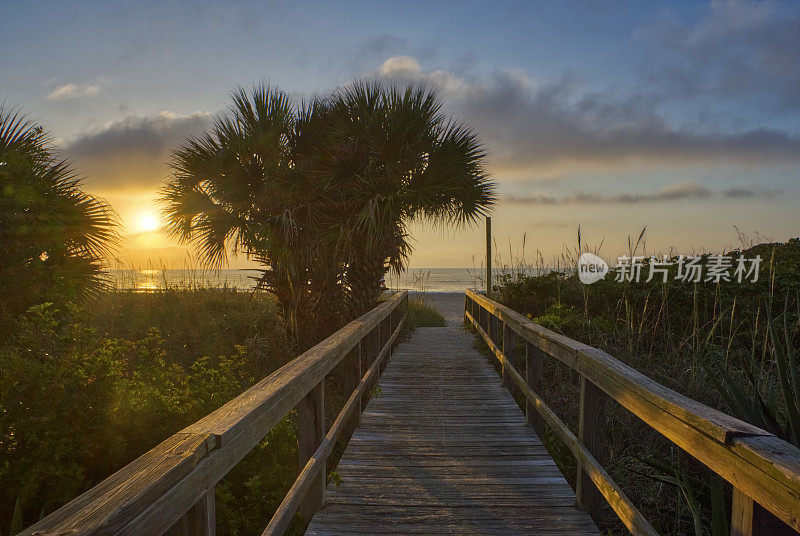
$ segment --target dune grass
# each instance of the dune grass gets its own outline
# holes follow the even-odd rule
[[[446,323],[445,319],[441,313],[432,305],[422,297],[409,300],[408,320],[410,327],[444,327]]]
[[[642,283],[616,282],[611,278],[589,285],[582,285],[573,271],[563,270],[530,275],[531,270],[515,269],[500,275],[494,287],[493,298],[548,328],[604,350],[661,383],[685,395],[761,427],[795,443],[793,402],[774,390],[781,383],[781,363],[797,357],[800,340],[800,241],[793,239],[785,243],[751,245],[740,250],[748,259],[760,254],[764,264],[757,283],[683,283],[678,281]],[[610,405],[606,435],[609,449],[607,469],[660,534],[722,534],[729,518],[730,486],[618,405]],[[579,375],[554,359],[545,359],[543,398],[575,432],[578,428]],[[574,484],[575,460],[554,434],[546,433],[543,440],[564,474]],[[626,533],[608,507],[597,524],[613,533]],[[748,411],[757,406],[760,412]]]

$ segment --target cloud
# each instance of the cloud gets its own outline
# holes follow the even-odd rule
[[[394,56],[389,58],[382,63],[380,70],[383,75],[390,76],[419,76],[422,72],[421,65],[415,58],[399,55],[401,56]]]
[[[639,32],[639,37],[656,45],[654,52],[649,56],[647,69],[652,80],[663,89],[665,95],[676,94],[685,99],[688,95],[708,94],[741,97],[744,92],[761,97],[760,105],[764,105],[763,98],[779,100],[776,105],[790,106],[796,110],[800,102],[800,47],[796,38],[800,33],[800,4],[783,5],[771,2],[754,2],[742,0],[712,1],[698,21],[688,24],[669,16]]]
[[[144,188],[157,186],[165,175],[170,151],[191,136],[199,134],[210,124],[211,114],[200,111],[186,116],[165,111],[151,116],[128,116],[121,120],[111,122],[78,137],[64,147],[64,151],[86,175],[86,181],[91,187],[103,190],[118,190],[133,186]]]
[[[732,198],[745,198],[760,197],[773,198],[783,193],[783,191],[779,189],[765,189],[756,187],[744,186],[735,186],[727,189],[723,192],[725,197]]]
[[[101,88],[99,85],[87,84],[80,84],[68,83],[57,88],[47,95],[47,100],[59,101],[76,99],[86,97],[95,96],[101,92]]]
[[[766,127],[729,131],[699,131],[676,125],[657,113],[654,98],[640,94],[588,89],[576,80],[568,77],[548,83],[536,83],[520,70],[501,71],[482,79],[466,79],[445,71],[424,72],[414,58],[398,55],[384,61],[379,72],[394,80],[422,80],[439,88],[443,92],[448,110],[475,129],[489,148],[495,173],[521,176],[561,173],[566,169],[586,167],[619,167],[637,163],[672,165],[699,163],[772,163],[776,161],[800,161],[800,138],[794,133]]]
[[[629,204],[674,201],[692,199],[705,199],[721,195],[727,198],[762,197],[772,198],[779,192],[775,190],[765,190],[744,186],[731,187],[720,192],[714,192],[707,188],[690,181],[666,185],[656,192],[641,194],[624,194],[604,195],[593,193],[578,193],[559,198],[540,193],[532,193],[524,195],[509,195],[503,199],[508,202],[518,204],[546,205],[563,204]]]

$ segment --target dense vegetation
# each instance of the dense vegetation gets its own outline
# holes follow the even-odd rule
[[[674,266],[666,282],[616,282],[612,276],[591,285],[583,285],[574,273],[554,272],[532,277],[519,270],[506,273],[494,288],[494,298],[548,328],[604,350],[672,389],[757,425],[798,445],[800,410],[800,382],[797,378],[800,314],[800,240],[794,239],[784,244],[761,244],[733,254],[753,258],[759,254],[763,260],[758,282],[685,283],[677,280]],[[725,495],[730,495],[717,477],[619,406],[610,412],[608,469],[661,534],[723,534],[726,528]],[[578,379],[576,374],[551,359],[545,361],[544,398],[572,428],[577,424]],[[566,476],[575,475],[575,461],[554,435],[546,435],[547,444]],[[609,508],[604,523],[608,528],[619,529]]]
[[[83,306],[38,305],[19,318],[12,337],[0,347],[0,506],[0,533],[8,535],[15,506],[21,511],[13,529],[24,527],[86,490],[157,443],[220,406],[282,364],[288,358],[272,298],[225,290],[176,290],[152,293],[109,292]],[[220,534],[240,534],[256,516],[261,528],[295,477],[297,463],[294,424],[288,418],[217,487]]]

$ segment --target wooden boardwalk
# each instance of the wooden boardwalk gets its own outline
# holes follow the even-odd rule
[[[503,379],[525,398],[528,417],[537,430],[544,425],[562,441],[577,461],[578,502],[594,513],[606,502],[633,535],[659,535],[605,469],[607,405],[615,402],[731,484],[730,535],[800,533],[800,449],[780,438],[668,389],[602,351],[553,332],[480,293],[468,289],[464,296],[444,293],[430,297],[452,326],[417,329],[409,340],[395,346],[408,314],[408,291],[399,291],[222,406],[169,438],[98,484],[18,534],[22,536],[216,535],[215,486],[295,407],[298,412],[298,452],[302,469],[265,528],[263,536],[282,536],[298,511],[306,518],[313,517],[307,533],[314,535],[415,534],[520,534],[579,535],[598,534],[588,515],[574,508],[576,498],[487,360],[473,349],[474,338],[458,327],[464,317],[503,368]],[[579,421],[576,435],[540,397],[544,358],[557,360],[580,375]],[[325,381],[337,366],[349,376],[353,391],[333,422],[325,426]],[[358,417],[362,419],[338,466],[342,485],[331,484],[325,501],[324,472],[335,446]],[[360,401],[378,381],[380,388],[362,414]],[[524,346],[525,370],[516,370],[515,352]]]
[[[427,534],[545,534],[596,535],[598,531],[587,514],[575,508],[575,496],[533,430],[526,426],[524,416],[486,359],[473,348],[474,338],[458,327],[418,328],[409,339],[398,346],[380,381],[380,393],[371,399],[338,467],[341,484],[330,483],[323,508],[314,516],[306,535]]]

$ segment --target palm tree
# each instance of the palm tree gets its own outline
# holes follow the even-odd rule
[[[356,83],[329,97],[294,106],[284,92],[263,86],[234,92],[231,111],[216,119],[209,133],[189,140],[173,154],[172,174],[162,191],[168,230],[182,242],[195,244],[206,264],[219,268],[226,260],[228,250],[240,252],[266,266],[258,284],[273,293],[280,302],[289,342],[297,350],[309,345],[347,319],[373,307],[381,294],[381,281],[389,269],[402,270],[410,250],[406,225],[416,220],[459,225],[470,223],[490,209],[494,201],[493,186],[483,168],[484,154],[474,134],[462,125],[445,121],[437,93],[422,86],[410,86],[401,91],[374,83]],[[351,315],[342,314],[345,302]]]
[[[316,100],[296,108],[284,92],[261,85],[248,92],[240,88],[233,95],[233,105],[228,113],[217,118],[209,132],[199,138],[190,139],[174,153],[171,165],[173,174],[162,189],[168,231],[182,242],[195,244],[206,265],[219,269],[227,259],[228,248],[256,260],[266,267],[258,284],[274,294],[279,301],[289,343],[296,351],[317,338],[310,331],[324,315],[319,313],[336,300],[330,294],[337,291],[338,268],[334,262],[318,262],[331,254],[325,249],[330,242],[316,227],[318,216],[327,209],[321,180],[315,172],[315,163],[322,147],[324,104]]]
[[[402,270],[412,249],[408,239],[407,225],[417,220],[435,224],[463,226],[488,213],[495,202],[494,186],[485,170],[485,153],[476,136],[467,126],[448,119],[441,111],[443,103],[435,91],[421,84],[410,84],[402,88],[371,81],[359,81],[335,93],[330,102],[331,127],[335,142],[330,172],[336,177],[331,186],[346,207],[345,240],[348,246],[346,280],[350,306],[356,315],[374,307],[381,293],[381,283],[388,270]]]
[[[115,230],[116,216],[108,204],[82,191],[82,182],[69,162],[55,156],[50,136],[41,126],[27,120],[20,112],[0,106],[0,259],[0,300],[3,304],[0,324],[5,325],[9,320],[33,305],[45,302],[60,302],[81,297],[105,285],[103,262],[118,237]]]

